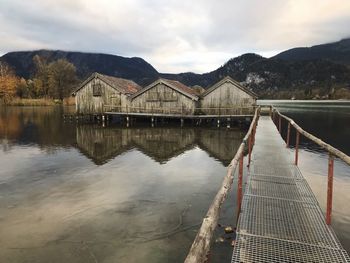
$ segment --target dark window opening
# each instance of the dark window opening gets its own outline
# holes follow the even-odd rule
[[[101,96],[101,84],[94,84],[93,87],[93,96]]]

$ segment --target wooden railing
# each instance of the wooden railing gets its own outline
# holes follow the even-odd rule
[[[256,107],[252,106],[248,107],[214,107],[198,108],[190,109],[183,107],[175,107],[171,108],[161,107],[153,107],[149,108],[141,107],[126,106],[104,105],[104,112],[110,112],[133,113],[141,113],[158,114],[181,115],[216,115],[220,116],[225,115],[252,115]]]
[[[334,164],[334,157],[337,157],[342,160],[348,165],[350,165],[350,157],[341,151],[328,144],[320,139],[304,130],[298,125],[296,124],[294,120],[282,114],[274,107],[270,106],[270,114],[280,133],[282,133],[282,118],[288,122],[286,142],[286,147],[289,147],[290,141],[291,127],[294,127],[296,131],[295,156],[294,163],[298,166],[299,157],[299,153],[300,135],[302,135],[321,147],[323,149],[327,151],[329,155],[328,164],[328,174],[327,197],[326,222],[329,226],[331,223],[332,204],[333,194],[333,186]]]
[[[260,115],[260,106],[255,111],[254,117],[248,131],[238,149],[228,168],[226,175],[221,186],[209,208],[205,217],[188,254],[185,260],[185,263],[193,263],[206,262],[210,248],[211,243],[214,232],[217,226],[221,208],[221,206],[225,200],[233,182],[234,173],[239,166],[238,175],[238,206],[240,211],[242,196],[243,163],[243,161],[245,148],[248,147],[248,164],[250,166],[251,154],[255,139],[255,136],[258,119]]]

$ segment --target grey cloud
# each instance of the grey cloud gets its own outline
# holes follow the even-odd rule
[[[10,1],[0,0],[0,38],[0,54],[15,50],[24,50],[38,48],[49,48],[109,53],[127,56],[140,56],[148,59],[158,70],[175,72],[181,70],[202,72],[212,70],[233,56],[246,52],[271,53],[296,46],[301,46],[327,42],[350,36],[350,5],[347,0],[321,1],[329,4],[330,8],[318,9],[325,14],[315,14],[312,10],[303,10],[311,7],[303,1],[255,0],[246,1],[240,0],[224,0],[216,1],[210,0],[174,1],[151,0],[147,1],[135,0],[128,1],[124,0],[114,1],[103,0],[67,1],[48,1],[40,0],[26,1],[14,0]]]

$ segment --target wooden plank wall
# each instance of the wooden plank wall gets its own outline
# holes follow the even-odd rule
[[[193,114],[195,110],[196,106],[196,101],[191,99],[161,83],[160,83],[135,98],[131,102],[131,107],[135,107],[134,112],[157,112],[157,109],[172,109],[180,113],[189,114]],[[135,109],[140,107],[140,110]],[[176,113],[175,111],[171,113]]]
[[[76,93],[76,114],[102,114],[104,111],[103,106],[106,105],[122,106],[126,106],[127,100],[126,96],[108,85],[104,82],[97,78],[94,78],[83,87]],[[101,86],[101,96],[93,96],[93,85],[100,84]]]
[[[200,104],[201,106],[201,112],[208,114],[225,114],[225,110],[220,108],[248,107],[252,107],[255,104],[256,100],[251,96],[234,85],[230,82],[225,82],[219,87],[214,90],[205,96],[201,98]],[[207,109],[212,108],[214,109]]]

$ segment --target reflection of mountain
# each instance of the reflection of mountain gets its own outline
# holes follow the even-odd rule
[[[113,127],[104,128],[99,126],[83,125],[78,125],[76,135],[78,148],[87,156],[97,164],[102,164],[130,149],[136,148],[159,163],[164,163],[190,149],[197,145],[215,158],[221,161],[224,165],[228,165],[236,151],[244,134],[239,131],[223,129],[180,128],[175,128],[157,127],[153,128],[147,127],[133,127],[129,128]]]

